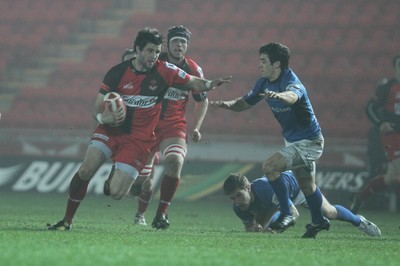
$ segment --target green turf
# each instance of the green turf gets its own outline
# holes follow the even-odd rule
[[[0,193],[0,265],[153,265],[308,265],[400,265],[400,215],[386,212],[366,212],[365,216],[374,221],[380,226],[383,236],[379,238],[372,238],[364,235],[356,228],[347,223],[332,221],[331,231],[320,233],[317,239],[300,239],[309,218],[308,210],[300,209],[301,216],[295,227],[290,229],[283,234],[276,235],[256,233],[245,233],[240,222],[231,210],[229,201],[217,197],[195,202],[175,201],[169,211],[171,226],[167,231],[158,231],[149,227],[133,226],[133,217],[136,207],[136,201],[129,199],[118,201],[102,196],[87,196],[78,211],[73,229],[68,232],[54,232],[45,230],[45,224],[49,222],[54,223],[63,217],[67,195],[51,194]],[[148,223],[151,223],[157,202],[153,200],[146,216]]]

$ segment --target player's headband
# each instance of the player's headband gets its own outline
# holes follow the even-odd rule
[[[189,43],[189,42],[191,35],[190,31],[189,31],[185,28],[182,26],[178,26],[180,27],[174,27],[170,29],[167,35],[168,43],[173,39],[176,38],[181,38],[186,39],[187,42]]]
[[[177,36],[178,37],[173,37],[169,40],[170,42],[177,39],[182,39],[186,40],[187,43],[188,41],[186,38]]]

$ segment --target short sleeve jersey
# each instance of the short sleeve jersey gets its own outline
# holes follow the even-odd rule
[[[179,86],[171,86],[167,91],[162,102],[162,109],[160,117],[160,125],[166,125],[177,122],[182,121],[186,122],[186,107],[189,100],[189,91],[178,90]],[[201,68],[195,61],[188,57],[185,57],[185,60],[183,60],[182,64],[176,66],[182,69],[189,74],[200,78],[204,78],[203,72]],[[207,97],[206,92],[200,92],[195,90],[191,90],[192,96],[195,101],[199,102],[204,101]],[[163,52],[160,56],[160,60],[168,61],[167,53]]]
[[[295,74],[291,69],[285,69],[281,74],[277,80],[271,82],[267,79],[263,77],[258,79],[251,91],[248,92],[243,98],[249,105],[254,105],[264,99],[270,107],[274,116],[280,124],[282,133],[285,139],[289,142],[293,142],[305,139],[314,139],[321,134],[321,129],[315,115],[307,93],[306,89]],[[267,90],[277,92],[292,91],[298,95],[298,100],[292,105],[287,105],[276,99],[266,99],[258,94],[265,93]]]
[[[123,98],[127,106],[127,115],[124,124],[117,129],[129,134],[133,137],[145,141],[154,139],[154,130],[159,120],[161,109],[161,102],[168,88],[172,86],[184,86],[189,82],[190,76],[183,70],[170,63],[158,60],[153,67],[153,68],[146,72],[140,72],[135,70],[132,64],[132,59],[121,63],[110,69],[106,74],[99,92],[105,94],[113,91],[119,93]]]
[[[274,195],[274,192],[267,178],[264,176],[254,180],[251,184],[251,190],[254,194],[254,201],[250,204],[249,209],[244,211],[239,208],[235,205],[233,205],[234,211],[238,217],[242,220],[245,225],[252,223],[257,213],[265,213],[272,210],[277,209],[279,204],[277,200]],[[282,172],[282,176],[288,188],[290,201],[292,201],[298,196],[300,192],[300,188],[295,177],[290,171]]]

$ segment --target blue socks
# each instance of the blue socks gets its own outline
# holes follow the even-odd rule
[[[276,180],[270,181],[269,182],[274,191],[279,202],[279,209],[283,214],[288,215],[292,215],[291,209],[290,206],[289,193],[286,182],[285,181],[281,174]]]
[[[318,187],[317,187],[315,192],[309,196],[305,196],[307,203],[311,213],[311,216],[312,224],[316,225],[320,224],[324,222],[324,217],[322,211],[322,196],[321,192]]]
[[[270,225],[277,221],[281,213],[279,210],[275,212],[270,219],[268,226],[269,225]],[[294,205],[291,200],[289,200],[290,206],[291,207]],[[291,210],[291,208],[289,209]]]
[[[272,224],[276,221],[277,221],[281,213],[282,212],[278,211],[276,212],[275,212],[273,216],[272,216],[268,225],[268,226]]]
[[[355,226],[359,226],[361,222],[361,220],[358,216],[353,214],[351,211],[344,207],[340,205],[334,205],[334,206],[337,210],[338,215],[337,219],[341,221],[344,221],[352,223]]]

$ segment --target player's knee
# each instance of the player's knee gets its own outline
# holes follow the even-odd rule
[[[180,172],[180,171],[182,168],[184,162],[184,158],[182,155],[176,154],[171,154],[165,158],[164,164],[167,169],[172,172]]]
[[[126,190],[110,187],[110,195],[113,199],[118,200],[122,199],[127,192]]]
[[[110,196],[114,199],[118,200],[122,199],[125,195],[127,195],[137,176],[137,171],[135,178],[133,178],[129,175],[125,173],[125,172],[118,169],[116,169],[112,178],[111,177],[110,186]]]
[[[312,172],[306,170],[308,169],[305,168],[300,168],[293,171],[295,175],[301,190],[306,196],[313,194],[317,188],[315,182],[315,178]]]
[[[168,168],[172,170],[170,171],[180,172],[181,167],[182,168],[187,151],[185,146],[177,144],[175,144],[167,147],[164,151],[165,159],[164,163],[167,169]]]
[[[123,195],[119,194],[114,194],[112,193],[110,194],[111,198],[112,198],[116,200],[121,200],[123,197]]]
[[[301,190],[304,194],[304,195],[308,196],[314,193],[316,189],[316,187],[313,183],[307,182],[299,182],[299,186]]]
[[[271,164],[267,163],[268,162],[263,162],[262,169],[264,174],[268,177],[269,177],[269,176],[272,172],[272,168]]]
[[[110,194],[111,198],[115,199],[116,200],[120,200],[125,195],[126,191],[124,191],[122,187],[118,184],[116,182],[112,182],[115,180],[112,180],[110,184]]]
[[[262,167],[264,175],[270,180],[274,180],[279,177],[280,173],[272,163],[264,162]]]
[[[86,164],[82,164],[78,172],[81,179],[86,180],[90,180],[94,174],[95,172]]]

